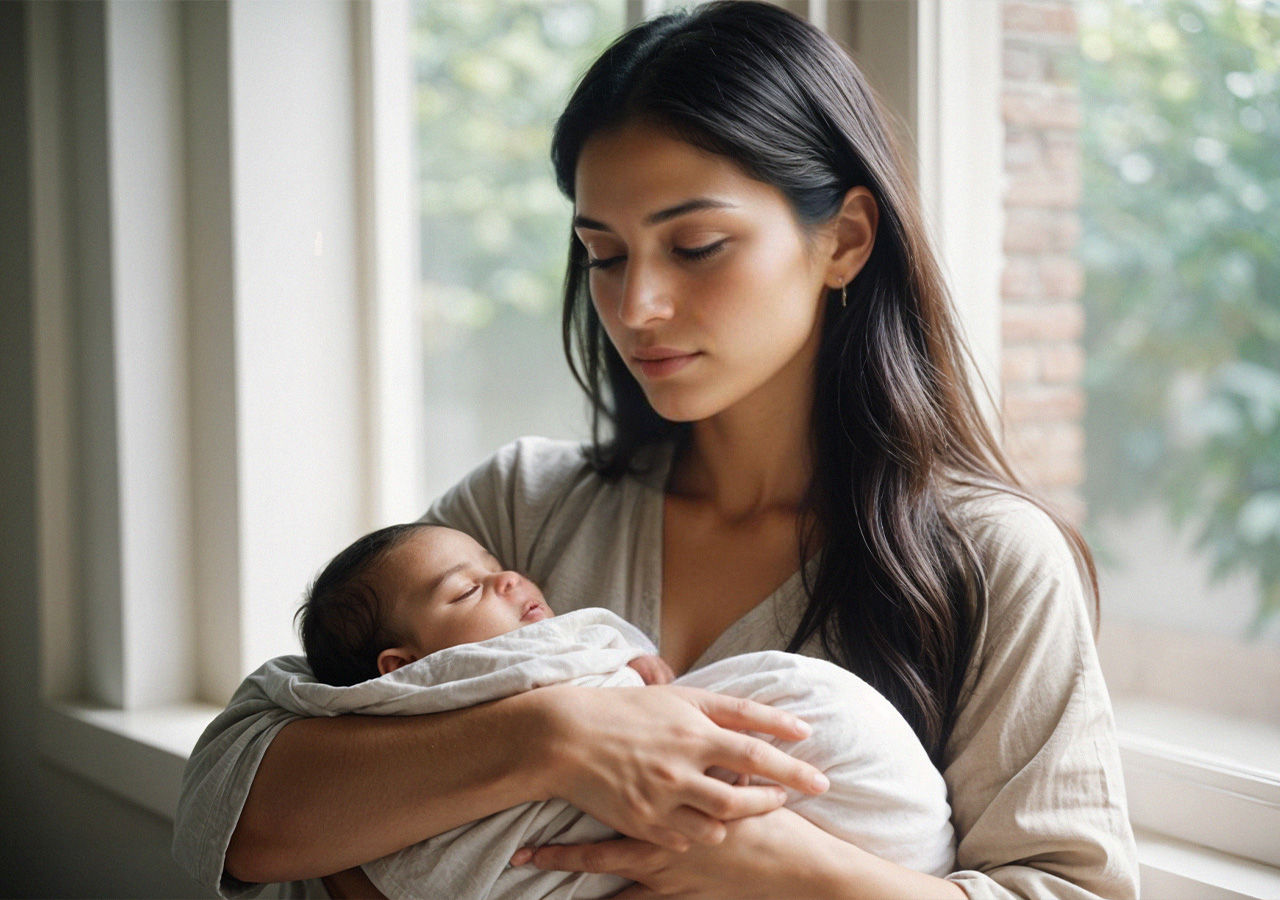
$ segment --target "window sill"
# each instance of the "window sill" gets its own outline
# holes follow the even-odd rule
[[[1139,698],[1116,697],[1115,703],[1121,753],[1131,817],[1135,827],[1192,847],[1204,847],[1280,871],[1280,849],[1273,837],[1280,832],[1280,726],[1237,718]]]
[[[1165,900],[1264,900],[1280,897],[1280,870],[1137,828],[1136,832],[1142,896]]]
[[[222,710],[207,704],[180,704],[129,712],[63,702],[44,705],[39,731],[41,754],[52,763],[167,819],[173,819],[188,754],[205,727]],[[1134,815],[1144,895],[1174,900],[1183,897],[1199,900],[1232,900],[1280,897],[1280,869],[1151,830],[1140,814],[1152,771],[1181,766],[1181,771],[1165,773],[1175,780],[1175,793],[1206,789],[1202,781],[1185,782],[1196,749],[1187,750],[1187,734],[1221,738],[1222,731],[1187,731],[1186,711],[1164,710],[1141,701],[1117,700],[1118,715],[1143,728],[1122,730],[1121,741],[1132,801],[1139,801]],[[1261,726],[1253,743],[1248,730],[1233,732],[1232,746],[1268,749],[1273,738],[1269,726]],[[1241,826],[1240,822],[1221,822],[1234,839],[1264,841],[1269,832]],[[1265,797],[1232,797],[1280,816],[1280,802],[1267,802]],[[1180,735],[1182,744],[1162,744],[1156,736],[1163,728],[1167,737]],[[1270,783],[1280,798],[1280,778]],[[1204,812],[1190,809],[1184,815],[1202,816]]]
[[[63,702],[47,702],[40,713],[39,744],[41,755],[53,764],[172,821],[180,792],[182,776],[188,755],[202,731],[221,710],[206,704],[178,704],[138,711],[121,711]]]

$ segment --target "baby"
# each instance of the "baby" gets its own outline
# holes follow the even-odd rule
[[[537,585],[503,565],[468,535],[444,527],[413,524],[387,527],[358,540],[334,558],[315,581],[298,618],[310,673],[295,656],[272,660],[252,676],[279,707],[299,715],[424,714],[470,706],[557,682],[606,687],[669,683],[673,674],[644,634],[606,609],[586,608],[555,617]],[[676,683],[772,705],[807,721],[813,734],[799,743],[767,738],[786,752],[821,769],[831,782],[827,793],[811,797],[788,790],[787,807],[829,833],[901,865],[938,875],[949,872],[955,856],[945,784],[907,723],[883,696],[850,672],[823,660],[768,650],[725,658],[679,677]],[[617,836],[610,829],[559,799],[519,806],[467,824],[362,867],[375,889],[395,897],[606,898],[628,884],[612,875],[547,871],[506,865],[518,848],[553,843],[585,843]]]
[[[466,533],[445,527],[413,523],[389,526],[364,536],[337,555],[315,580],[298,615],[302,643],[312,672],[319,681],[336,686],[351,685],[389,673],[441,649],[492,638],[555,615],[537,585],[515,571],[504,570],[497,559]],[[638,672],[646,684],[667,684],[675,678],[672,670],[658,655],[642,654],[626,664]]]

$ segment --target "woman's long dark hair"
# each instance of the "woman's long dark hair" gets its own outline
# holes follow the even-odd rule
[[[987,605],[987,587],[974,545],[953,512],[956,482],[991,484],[1025,497],[978,405],[944,281],[927,240],[918,199],[874,95],[849,57],[827,35],[778,7],[756,2],[715,2],[641,23],[618,39],[585,74],[556,126],[551,153],[560,189],[573,200],[575,171],[584,142],[593,134],[638,118],[741,165],[751,176],[781,189],[806,227],[831,220],[851,187],[866,186],[880,207],[875,249],[848,289],[846,309],[837,290],[829,293],[818,357],[812,426],[813,472],[799,544],[800,560],[820,545],[816,575],[804,577],[808,603],[788,648],[794,650],[818,634],[828,655],[872,684],[897,707],[935,758],[940,760]],[[656,414],[605,334],[588,292],[583,244],[571,237],[563,322],[565,347],[571,367],[592,401],[592,464],[607,478],[632,470],[639,449],[687,435],[689,424],[668,422]],[[1075,530],[1055,516],[1096,588],[1090,555]]]

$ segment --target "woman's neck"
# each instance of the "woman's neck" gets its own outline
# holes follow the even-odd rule
[[[810,410],[803,404],[795,404],[780,412],[777,408],[736,408],[694,425],[690,439],[675,462],[669,489],[674,494],[708,503],[725,519],[742,520],[766,512],[797,512],[803,509],[811,478]]]

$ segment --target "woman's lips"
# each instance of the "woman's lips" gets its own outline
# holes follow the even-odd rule
[[[643,354],[634,354],[633,359],[643,375],[651,379],[658,379],[672,375],[681,370],[696,359],[700,354],[696,352],[691,353],[678,351],[660,352],[649,351]]]

